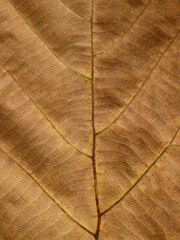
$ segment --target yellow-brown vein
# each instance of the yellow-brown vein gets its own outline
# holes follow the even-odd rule
[[[116,42],[118,43],[120,41],[125,37],[134,26],[142,15],[143,15],[144,11],[146,10],[149,5],[151,1],[152,0],[149,0],[149,1],[145,6],[137,17],[127,30]],[[102,54],[107,53],[108,55],[108,48],[107,50],[96,54],[93,56],[98,56]],[[112,47],[114,48],[117,46]]]
[[[56,127],[44,113],[35,103],[33,100],[24,90],[19,84],[17,80],[13,77],[9,71],[7,70],[0,64],[0,65],[6,72],[15,82],[21,90],[28,98],[33,105],[37,110],[39,112],[43,115],[43,116],[53,128],[64,141],[73,148],[77,151],[86,156],[89,158],[91,158],[93,157],[81,151],[71,144],[59,131]]]
[[[134,190],[134,188],[141,180],[151,169],[161,157],[171,146],[176,146],[171,143],[174,141],[174,140],[176,136],[177,135],[180,128],[178,128],[178,129],[169,143],[166,147],[159,155],[146,170],[138,179],[124,195],[112,205],[107,209],[101,213],[101,217],[102,216],[105,214],[120,202],[130,193],[133,188]]]
[[[151,75],[154,71],[155,69],[158,65],[161,60],[164,56],[165,54],[168,50],[175,40],[179,32],[178,31],[171,41],[167,47],[164,51],[161,56],[156,63],[148,75],[139,88],[134,96],[133,96],[129,102],[126,106],[120,113],[107,127],[100,131],[95,134],[98,135],[105,131],[106,130],[111,127],[111,125],[115,123],[126,110],[136,97],[144,86],[146,82],[147,82]]]
[[[81,16],[75,12],[70,8],[63,2],[60,0],[61,3],[74,14],[80,18],[89,22],[90,22],[90,19],[86,18]]]
[[[84,230],[90,234],[94,236],[94,234],[89,230],[78,222],[72,217],[71,216],[64,208],[62,208],[56,200],[56,199],[53,198],[50,193],[47,192],[35,178],[24,168],[16,161],[7,153],[2,149],[0,149],[5,155],[6,155],[19,167],[35,182],[36,182],[36,183],[45,194],[58,206],[69,218]]]
[[[59,62],[71,70],[75,73],[78,74],[78,75],[90,80],[92,80],[92,78],[86,77],[88,76],[81,74],[83,73],[78,72],[73,68],[66,64],[61,60],[60,60],[58,56],[53,50],[48,47],[42,39],[40,35],[35,31],[34,30],[28,23],[21,12],[10,2],[11,6],[13,7],[20,17],[21,18],[22,18],[26,25],[36,36],[43,44],[46,49],[51,52]]]

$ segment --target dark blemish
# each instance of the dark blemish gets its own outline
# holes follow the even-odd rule
[[[9,39],[13,37],[11,33],[7,32],[1,32],[0,30],[0,43],[2,44],[9,40]]]
[[[145,4],[140,0],[128,0],[129,5],[130,5],[134,7],[137,7],[142,6]]]

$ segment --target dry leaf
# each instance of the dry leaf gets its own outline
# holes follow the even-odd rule
[[[180,151],[179,119],[180,105],[179,97],[180,75],[180,0],[174,0],[26,0],[0,0],[0,172],[0,240],[156,240],[180,240],[180,167],[178,159]]]

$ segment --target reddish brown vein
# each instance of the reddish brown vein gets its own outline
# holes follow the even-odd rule
[[[93,137],[93,141],[92,158],[93,170],[94,180],[95,196],[97,212],[98,219],[97,220],[97,228],[96,232],[94,236],[96,240],[98,240],[99,236],[100,227],[101,219],[100,208],[99,204],[98,191],[97,174],[96,167],[95,153],[96,143],[96,133],[95,129],[94,112],[94,83],[94,53],[93,36],[94,38],[93,31],[93,15],[94,5],[94,1],[92,0],[92,4],[91,21],[91,45],[92,63],[92,121]]]

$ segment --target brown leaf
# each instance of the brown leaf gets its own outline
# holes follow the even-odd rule
[[[0,240],[155,240],[179,240],[180,230],[180,207],[179,140],[179,126],[180,46],[180,4],[179,0],[66,0],[0,0],[0,160]]]

